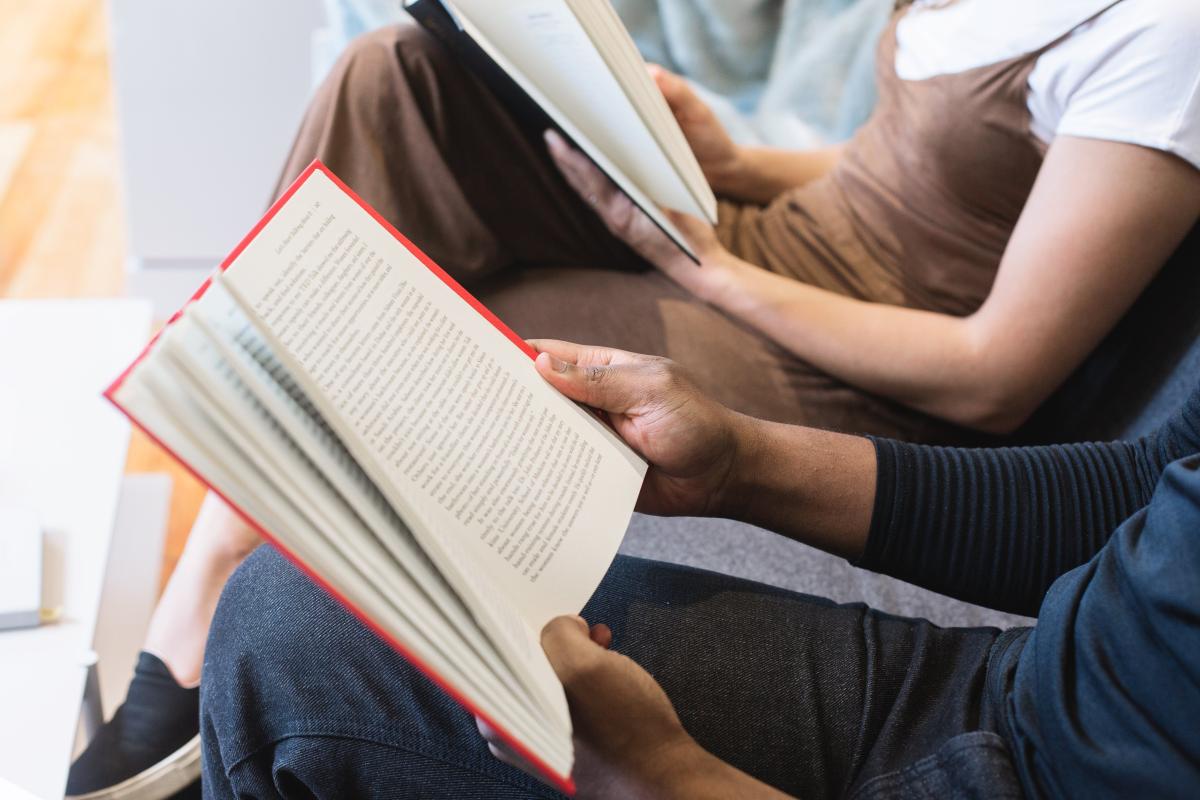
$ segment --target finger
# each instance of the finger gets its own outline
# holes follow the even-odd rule
[[[651,75],[671,110],[678,116],[689,109],[696,98],[690,87],[683,78],[655,64],[651,71]]]
[[[591,173],[597,170],[590,160],[580,151],[571,145],[556,131],[548,129],[543,133],[550,154],[564,175],[575,186],[577,182],[582,181],[586,182],[590,180]]]
[[[713,231],[712,225],[697,217],[672,209],[659,207],[666,217],[693,243],[702,238],[711,236]]]
[[[590,632],[587,622],[578,616],[564,615],[553,619],[545,625],[541,633],[541,644],[556,674],[566,687],[580,670],[595,654],[602,652],[590,638]]]
[[[601,208],[606,207],[618,191],[608,178],[587,156],[577,149],[572,147],[555,131],[547,130],[544,135],[549,151],[559,170],[572,188],[592,205]]]
[[[652,357],[613,348],[584,345],[559,340],[545,339],[526,340],[539,353],[545,352],[568,363],[584,366],[589,365],[605,365],[638,362]]]
[[[592,626],[590,630],[590,636],[591,640],[601,647],[607,649],[611,646],[613,636],[610,628],[605,624],[599,623]]]
[[[653,390],[649,373],[642,364],[580,365],[572,364],[547,353],[540,353],[534,363],[540,375],[566,397],[597,409],[615,414],[625,414],[641,406]]]
[[[539,353],[547,353],[563,361],[573,364],[579,364],[582,359],[589,358],[594,359],[593,363],[610,363],[611,358],[605,358],[603,351],[608,348],[596,348],[560,340],[529,340],[528,343]],[[594,353],[590,351],[602,351]]]
[[[551,154],[560,172],[571,187],[592,206],[610,232],[630,245],[649,260],[654,261],[653,256],[647,253],[645,248],[657,240],[666,241],[665,237],[633,201],[610,180],[608,176],[580,151],[570,147],[555,131],[547,130],[544,134]]]

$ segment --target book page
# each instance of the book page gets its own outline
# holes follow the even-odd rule
[[[494,679],[463,646],[445,638],[451,629],[444,623],[422,619],[421,600],[393,574],[380,581],[372,577],[371,564],[325,535],[329,530],[349,530],[355,523],[345,515],[335,523],[325,516],[337,512],[338,500],[330,494],[324,477],[296,453],[287,456],[276,446],[260,447],[271,436],[281,445],[280,430],[267,416],[251,422],[252,405],[237,413],[226,410],[216,418],[207,413],[215,408],[203,396],[232,390],[222,380],[210,375],[203,388],[190,380],[169,359],[165,347],[157,347],[137,366],[116,393],[116,400],[232,503],[261,524],[301,561],[319,570],[323,580],[401,643],[484,713],[507,726],[551,766],[564,774],[572,761],[570,742],[533,715],[520,698]],[[301,492],[285,489],[285,484],[305,485]],[[171,325],[162,340],[169,340],[176,332]],[[425,607],[425,614],[439,615],[441,610]],[[385,561],[376,555],[376,565]]]
[[[712,210],[699,202],[647,124],[568,5],[562,0],[508,0],[500,4],[492,0],[443,0],[481,45],[499,52],[561,112],[656,204],[708,219]]]
[[[717,200],[687,140],[661,92],[649,75],[646,63],[609,0],[565,0],[572,10],[636,110],[709,220],[715,224],[717,217]]]
[[[225,272],[223,281],[251,315],[319,409],[441,567],[450,566],[459,578],[480,571],[517,608],[534,632],[557,614],[579,612],[612,561],[639,490],[645,466],[612,432],[540,379],[530,357],[406,248],[318,168],[308,178]],[[454,588],[471,592],[469,579]]]
[[[435,640],[453,631],[480,655],[489,669],[515,693],[522,691],[508,680],[509,671],[500,666],[494,646],[498,637],[484,638],[477,622],[417,544],[410,531],[347,450],[292,377],[270,351],[265,341],[225,291],[219,275],[201,300],[191,305],[165,338],[164,346],[196,374],[197,392],[230,397],[229,403],[259,405],[330,486],[301,493],[300,505],[311,496],[333,492],[355,515],[348,523],[324,525],[327,535],[345,550],[362,552],[363,569],[382,568],[381,589],[385,594],[400,590],[410,580],[422,591],[406,597],[400,605],[413,612],[429,615],[420,622]],[[561,704],[554,699],[562,692],[555,691],[547,703],[541,696],[549,681],[538,681],[528,668],[529,657],[538,651],[528,647],[520,651],[500,654],[528,690],[556,721]],[[245,400],[219,389],[224,383],[245,387]],[[246,437],[262,437],[257,426],[250,426]],[[270,439],[258,445],[261,450],[272,449]],[[214,347],[219,358],[203,353]],[[488,620],[492,625],[505,623],[501,620]]]

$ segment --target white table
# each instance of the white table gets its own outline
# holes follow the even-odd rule
[[[0,503],[20,504],[37,511],[47,539],[47,599],[62,606],[62,619],[59,623],[29,630],[0,632],[0,787],[11,783],[38,797],[61,799],[74,742],[88,665],[94,661],[93,640],[129,437],[129,425],[99,394],[133,358],[147,340],[150,323],[149,304],[131,300],[90,301],[0,301]]]

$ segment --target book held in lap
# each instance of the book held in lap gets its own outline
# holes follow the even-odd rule
[[[562,688],[539,645],[540,630],[553,616],[579,612],[614,558],[645,474],[645,463],[592,414],[559,394],[536,373],[529,347],[318,163],[314,162],[106,394],[122,411],[232,505],[271,542],[434,681],[491,726],[551,784],[571,792],[571,722]]]

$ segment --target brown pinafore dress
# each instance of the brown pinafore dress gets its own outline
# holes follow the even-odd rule
[[[544,152],[539,131],[523,130],[475,80],[414,23],[368,33],[350,46],[312,101],[280,181],[283,188],[314,158],[320,159],[524,337],[556,338],[667,356],[687,366],[701,387],[722,402],[747,414],[779,421],[922,441],[960,442],[972,437],[957,428],[828,376],[732,318],[705,304],[646,265],[609,234],[589,207],[565,184]],[[917,81],[900,80],[894,71],[897,13],[883,33],[877,52],[878,105],[830,174],[760,207],[721,202],[718,234],[730,251],[765,269],[855,298],[959,315],[971,313],[987,297],[1005,247],[1041,165],[1044,147],[1031,135],[1026,83],[1039,55],[1062,38],[1028,54],[966,71]]]

